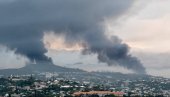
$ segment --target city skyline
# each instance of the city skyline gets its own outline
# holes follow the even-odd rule
[[[0,12],[3,12],[0,16],[0,38],[0,69],[13,68],[17,68],[22,67],[34,60],[39,61],[43,60],[50,61],[52,58],[52,62],[56,65],[73,68],[78,68],[90,71],[111,71],[125,73],[145,73],[157,76],[162,76],[170,78],[170,48],[169,44],[170,28],[168,27],[170,22],[170,6],[169,8],[170,1],[153,0],[149,1],[145,0],[141,1],[137,1],[133,0],[125,1],[110,0],[106,1],[79,1],[75,0],[71,1],[49,0],[50,1],[40,0],[35,1],[31,0],[29,1],[13,0],[0,0]]]

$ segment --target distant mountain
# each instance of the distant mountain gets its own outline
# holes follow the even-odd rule
[[[68,68],[55,65],[51,63],[40,63],[36,64],[28,64],[24,67],[17,69],[4,69],[0,70],[0,75],[8,75],[6,76],[11,75],[17,75],[28,74],[32,74],[46,72],[84,72],[83,70],[77,69]]]
[[[146,79],[150,77],[149,75],[132,74],[124,74],[116,72],[88,72],[78,69],[68,68],[55,65],[51,63],[40,62],[37,64],[38,63],[29,64],[24,67],[17,69],[4,69],[0,70],[0,75],[10,76],[11,75],[16,75],[33,74],[38,74],[46,72],[50,72],[52,73],[56,72],[63,76],[64,77],[69,78],[67,79],[75,78],[80,80],[83,79],[96,79],[100,78],[100,80],[104,79],[108,79],[112,80],[117,79],[131,79],[144,78]]]
[[[119,72],[90,72],[96,75],[95,76],[101,77],[105,77],[105,79],[132,79],[130,80],[135,79],[139,79],[139,78],[143,79],[147,79],[153,76],[145,74],[136,74],[132,73],[128,74],[124,74]]]

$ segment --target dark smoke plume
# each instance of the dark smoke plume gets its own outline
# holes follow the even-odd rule
[[[142,65],[138,59],[132,56],[128,53],[128,49],[129,49],[127,45],[122,43],[121,40],[114,36],[110,39],[106,36],[103,30],[103,26],[101,24],[104,20],[110,17],[116,19],[126,12],[132,5],[134,1],[132,0],[2,0],[0,3],[0,44],[4,45],[11,49],[15,49],[15,53],[23,55],[27,57],[31,60],[42,61],[47,61],[52,62],[51,58],[45,56],[46,50],[42,41],[43,36],[45,32],[53,31],[57,34],[61,34],[65,36],[65,40],[66,44],[72,44],[76,43],[83,42],[84,46],[84,52],[85,54],[89,53],[93,53],[98,55],[99,61],[107,63],[109,65],[119,65],[124,67],[135,71],[138,73],[145,73],[145,69]]]

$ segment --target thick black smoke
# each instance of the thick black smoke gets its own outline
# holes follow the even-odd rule
[[[45,56],[46,50],[42,41],[43,36],[44,32],[48,32],[53,31],[57,34],[61,34],[65,36],[65,40],[66,44],[72,44],[76,43],[83,42],[85,50],[83,51],[85,54],[90,53],[94,53],[98,55],[99,61],[104,62],[110,65],[119,65],[129,69],[131,69],[139,73],[145,73],[145,69],[137,58],[133,57],[128,53],[128,49],[129,49],[127,45],[122,43],[121,40],[114,36],[110,39],[106,36],[103,30],[102,22],[106,19],[111,17],[116,19],[126,12],[132,5],[134,1],[132,0],[7,0],[3,0],[0,4],[0,44],[5,45],[11,49],[15,49],[16,54],[20,54],[26,56],[31,60],[42,61],[47,61],[51,62],[52,61],[49,57]]]

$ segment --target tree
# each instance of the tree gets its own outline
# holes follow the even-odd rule
[[[68,96],[63,96],[66,97],[74,97],[70,95],[66,95]]]
[[[115,95],[111,94],[110,95],[106,95],[103,97],[117,97]]]
[[[91,95],[88,97],[99,97],[99,95],[95,94]]]

